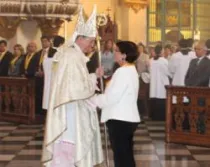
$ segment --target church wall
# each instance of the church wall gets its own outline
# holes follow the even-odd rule
[[[84,8],[85,14],[89,16],[91,14],[93,7],[94,4],[98,5],[97,6],[98,13],[108,13],[107,9],[111,7],[111,11],[109,13],[112,19],[116,21],[118,28],[118,39],[125,40],[129,40],[133,41],[137,43],[141,41],[146,44],[146,9],[142,9],[137,13],[136,13],[131,9],[124,5],[121,0],[80,0],[80,1]],[[18,28],[17,27],[17,32],[15,36],[12,38],[8,40],[9,47],[8,45],[8,47],[11,51],[14,45],[14,44],[18,43],[22,44],[25,48],[28,42],[33,40],[37,42],[39,50],[41,46],[40,41],[41,33],[40,29],[37,25],[36,21],[29,21],[25,20],[27,21],[22,21]],[[77,18],[77,16],[74,16],[70,22],[65,22],[67,23],[63,24],[59,31],[59,35],[63,36],[68,40],[72,34],[73,33]]]
[[[41,44],[40,40],[41,34],[40,28],[37,25],[36,21],[22,21],[18,27],[16,33],[16,35],[12,38],[8,40],[8,50],[13,51],[13,46],[16,44],[21,44],[26,50],[27,43],[31,41],[36,41],[39,50],[41,48]],[[3,39],[2,37],[1,39]]]
[[[141,41],[142,42],[145,44],[146,42],[147,24],[146,11],[147,13],[146,9],[142,9],[140,10],[136,13],[133,9],[129,8],[119,1],[117,1],[115,7],[116,5],[115,13],[116,11],[116,21],[119,29],[118,32],[118,38],[124,40],[130,40],[137,43]]]
[[[112,19],[116,21],[118,28],[118,39],[125,40],[129,40],[133,41],[137,43],[141,41],[145,44],[146,44],[147,27],[146,9],[142,9],[137,13],[134,12],[133,9],[129,8],[123,4],[121,0],[80,0],[83,5],[85,13],[89,16],[91,14],[93,7],[94,4],[98,5],[97,6],[98,13],[106,13],[107,15],[107,8],[111,8],[110,15]],[[66,29],[65,31],[65,26],[64,26],[60,29],[59,34],[65,36],[65,33],[67,38],[69,38],[73,32],[75,24],[76,24],[77,16],[75,16],[71,22],[67,22]]]

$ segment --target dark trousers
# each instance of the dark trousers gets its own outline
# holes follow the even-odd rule
[[[134,167],[136,166],[135,163],[133,151],[133,139],[134,133],[138,125],[137,123],[126,122],[122,121],[114,120],[109,120],[106,124],[108,128],[108,132],[112,150],[113,150],[114,156],[114,161],[115,167]]]
[[[151,98],[150,100],[151,112],[151,116],[152,120],[157,121],[165,121],[166,113],[166,100],[164,99]]]
[[[43,114],[42,105],[43,91],[44,81],[43,77],[36,77],[35,84],[36,84],[35,87],[35,108],[36,114]]]

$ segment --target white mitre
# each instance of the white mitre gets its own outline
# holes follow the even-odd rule
[[[89,37],[96,37],[97,33],[96,19],[97,15],[96,5],[94,5],[94,8],[92,13],[86,22],[85,21],[84,17],[83,16],[83,8],[81,5],[80,9],[77,22],[74,33],[73,34],[69,42],[68,42],[70,45],[74,43],[78,35]]]

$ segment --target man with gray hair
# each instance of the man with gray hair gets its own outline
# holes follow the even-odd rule
[[[64,47],[61,51],[57,52],[61,58],[54,60],[53,69],[53,77],[49,105],[48,107],[46,124],[45,135],[43,147],[42,162],[45,167],[92,167],[103,162],[103,155],[99,124],[96,110],[89,98],[94,95],[96,88],[96,74],[89,74],[86,65],[88,58],[85,54],[95,45],[96,35],[97,31],[96,26],[96,7],[93,12],[89,19],[85,22],[83,17],[82,8],[80,11],[76,28],[72,38],[69,42],[69,45]],[[102,76],[102,68],[99,73],[97,71],[98,76]]]
[[[205,42],[201,41],[199,41],[195,46],[195,51],[197,58],[193,59],[190,63],[187,73],[185,77],[185,85],[188,86],[194,86],[207,87],[209,86],[210,70],[210,58],[209,60],[206,56],[207,53],[207,49],[205,45]]]

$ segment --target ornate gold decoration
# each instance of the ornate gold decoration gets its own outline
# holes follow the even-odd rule
[[[56,18],[50,19],[40,18],[36,18],[36,20],[41,30],[42,34],[48,36],[52,36],[57,35],[59,30],[61,26],[64,22],[64,20]]]
[[[79,4],[79,0],[29,0],[31,1],[25,0],[1,0],[0,7],[0,35],[5,38],[10,38],[14,36],[16,32],[17,27],[21,20],[33,19],[37,20],[41,28],[43,34],[47,34],[52,35],[57,33],[61,25],[64,21],[65,20],[70,21],[73,15],[77,14]]]
[[[124,0],[124,2],[128,7],[133,9],[135,13],[139,13],[137,12],[141,9],[143,9],[148,6],[149,2],[149,0]]]
[[[6,1],[1,1],[0,6],[0,16],[8,16],[12,17],[16,16],[23,17],[47,17],[54,18],[71,19],[72,15],[76,14],[77,10],[78,10],[79,0],[29,0],[31,1],[25,0],[18,1],[16,0],[4,0]]]
[[[98,27],[105,26],[107,23],[108,22],[107,17],[104,13],[100,13],[102,14],[98,14],[97,17],[97,25]]]
[[[14,17],[0,17],[0,36],[4,38],[8,39],[12,38],[15,34],[18,26],[20,22],[20,18]]]

